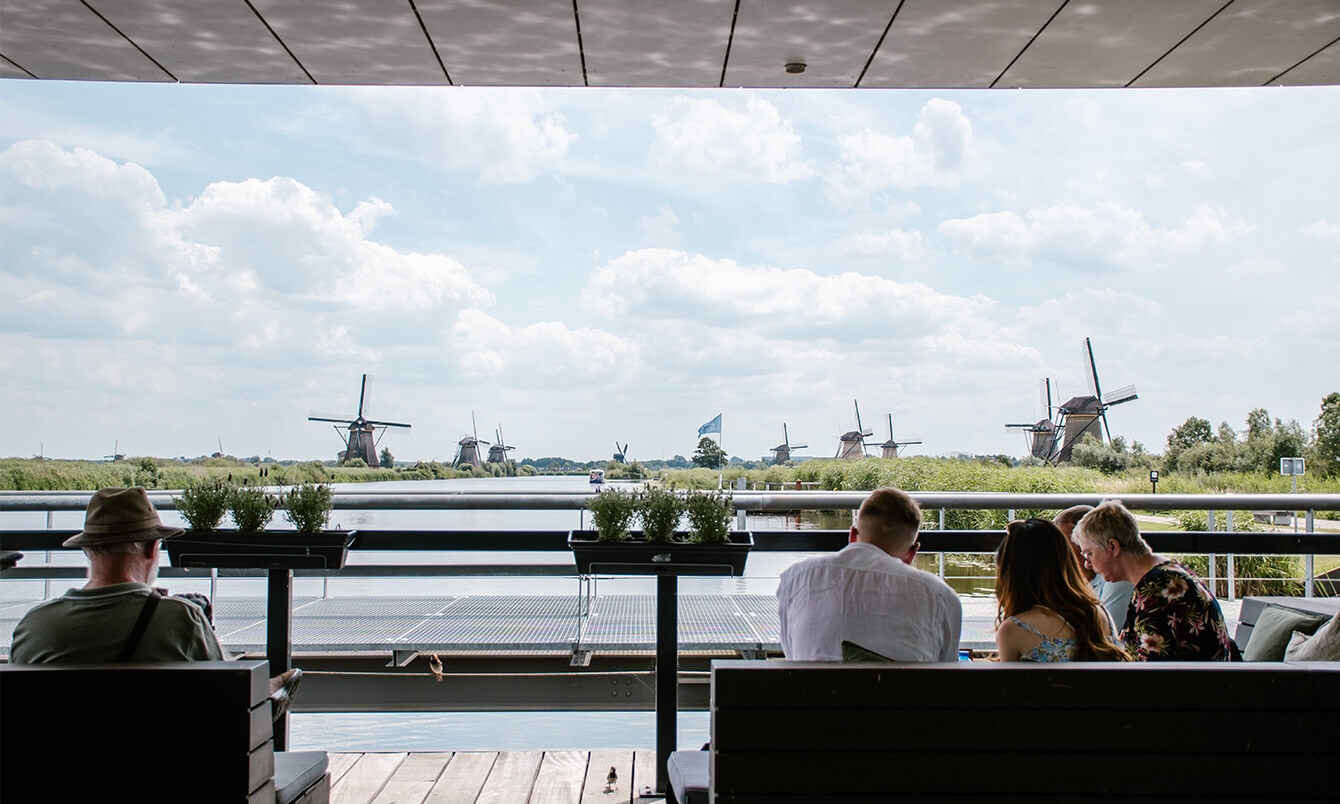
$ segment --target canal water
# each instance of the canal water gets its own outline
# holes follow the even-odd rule
[[[654,745],[654,714],[617,712],[510,712],[502,713],[294,713],[290,719],[290,747],[334,751],[407,751],[649,748]],[[577,511],[471,510],[416,511],[336,510],[330,525],[341,528],[451,530],[566,530],[590,527],[589,514]],[[294,595],[363,596],[456,594],[499,595],[576,593],[573,577],[501,577],[296,579]],[[501,491],[538,492],[590,490],[587,477],[538,477],[418,481],[336,486],[341,489],[365,491]],[[355,552],[350,555],[350,564],[554,564],[571,568],[571,555],[552,552]],[[753,553],[741,578],[682,578],[680,594],[774,594],[779,573],[806,553]],[[850,523],[849,512],[807,512],[797,515],[750,515],[747,527],[763,530],[804,529],[845,529]],[[990,594],[990,579],[981,577],[984,571],[970,556],[946,566],[946,575],[960,593]],[[708,712],[682,712],[679,717],[680,747],[695,747],[708,740]],[[600,581],[601,594],[655,594],[655,580],[650,578],[607,578]],[[220,579],[214,593],[221,597],[264,597],[264,579]],[[5,583],[4,599],[30,599],[63,592],[63,584],[44,591],[38,582]],[[4,518],[4,528],[38,528],[47,526],[46,514],[8,514]],[[61,512],[52,516],[53,528],[76,528],[82,525],[82,513]],[[207,581],[171,580],[173,592],[210,591]],[[922,555],[918,564],[934,572],[937,558]],[[163,511],[165,524],[182,524],[174,511]],[[72,564],[83,563],[82,555],[64,556]],[[614,481],[607,488],[633,487]]]

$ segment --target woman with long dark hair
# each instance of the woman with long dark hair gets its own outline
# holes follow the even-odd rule
[[[1130,656],[1114,642],[1112,622],[1087,582],[1067,539],[1052,522],[1041,519],[1011,521],[996,553],[998,610],[996,638],[1000,660],[1048,662],[1079,661],[1128,661]]]

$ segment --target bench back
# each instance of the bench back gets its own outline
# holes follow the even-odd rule
[[[1334,735],[1340,711],[1340,667],[1333,664],[1101,663],[1035,665],[1015,663],[895,664],[845,664],[772,661],[716,661],[712,668],[712,801],[735,804],[772,801],[984,800],[1015,797],[1029,801],[1077,801],[1103,796],[1139,796],[1141,802],[1217,799],[1280,801],[1333,795],[1340,742]]]
[[[273,747],[267,661],[236,661],[114,665],[0,665],[0,801],[102,801],[118,790],[140,801],[245,802],[275,802]]]

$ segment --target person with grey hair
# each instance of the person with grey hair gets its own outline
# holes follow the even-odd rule
[[[1078,543],[1072,538],[1075,526],[1084,515],[1093,510],[1091,505],[1076,505],[1062,511],[1054,517],[1053,523],[1067,539],[1091,588],[1102,604],[1113,622],[1115,633],[1119,633],[1124,626],[1128,607],[1134,587],[1130,582],[1106,579],[1087,564],[1081,555]]]
[[[1134,516],[1119,501],[1107,501],[1086,514],[1078,521],[1073,539],[1078,543],[1085,563],[1106,579],[1130,582],[1133,586],[1132,597],[1120,636],[1131,656],[1138,661],[1228,661],[1239,657],[1215,596],[1194,573],[1176,561],[1154,554],[1142,536]]]
[[[183,529],[164,527],[144,488],[105,488],[95,493],[87,506],[84,530],[62,543],[66,547],[83,549],[90,563],[87,584],[32,608],[15,627],[10,654],[11,664],[199,661],[224,660],[228,656],[211,625],[204,596],[170,596],[153,586],[157,578],[162,540],[183,534]],[[285,713],[302,675],[296,667],[271,680],[271,698],[276,719]]]

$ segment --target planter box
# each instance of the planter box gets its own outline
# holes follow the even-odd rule
[[[742,575],[754,539],[749,531],[732,531],[728,542],[715,544],[671,543],[649,543],[641,539],[641,532],[633,531],[631,540],[616,543],[598,542],[594,530],[579,530],[569,532],[568,544],[573,553],[578,573],[583,575],[598,574],[631,575]]]
[[[211,531],[188,530],[184,535],[164,540],[172,565],[180,567],[246,568],[257,569],[339,569],[343,567],[356,530],[324,531],[314,534],[301,534],[294,531],[267,531],[248,533],[227,530]]]

